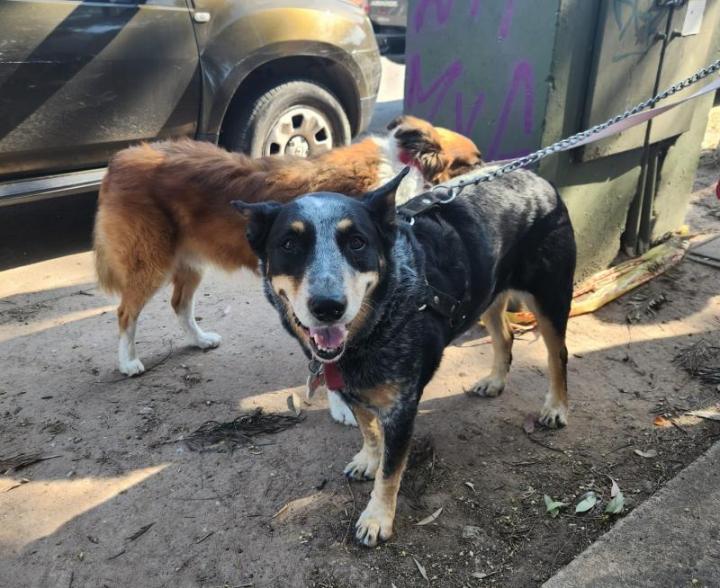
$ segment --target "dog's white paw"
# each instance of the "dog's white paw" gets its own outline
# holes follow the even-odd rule
[[[201,349],[209,349],[218,347],[221,341],[222,337],[218,334],[211,332],[201,332],[196,335],[195,342],[197,346]]]
[[[351,479],[361,481],[374,479],[380,463],[380,457],[379,452],[371,452],[364,447],[361,451],[357,453],[344,469],[344,474]]]
[[[143,363],[138,359],[136,358],[131,360],[121,361],[119,365],[119,371],[123,374],[129,376],[135,376],[144,373],[145,369]]]
[[[369,547],[375,547],[379,541],[384,541],[388,539],[392,536],[393,526],[393,515],[386,509],[376,503],[374,499],[371,499],[368,505],[359,518],[355,526],[356,530],[356,539],[361,543]]]
[[[497,397],[503,392],[506,384],[505,380],[491,375],[490,375],[480,380],[474,385],[470,391],[471,394],[482,397]]]
[[[357,427],[357,423],[351,410],[338,393],[328,389],[328,400],[331,417],[337,422],[343,425]]]
[[[553,402],[549,395],[546,399],[538,421],[542,425],[549,428],[559,428],[567,425],[568,421],[568,410],[566,406],[558,402]]]

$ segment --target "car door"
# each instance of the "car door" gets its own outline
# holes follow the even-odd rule
[[[7,0],[0,3],[0,176],[21,176],[102,166],[115,151],[132,142],[160,137],[194,134],[200,105],[200,71],[191,10],[185,0]]]

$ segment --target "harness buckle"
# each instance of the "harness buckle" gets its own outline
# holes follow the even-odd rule
[[[460,192],[460,188],[456,186],[450,188],[448,192],[448,196],[443,198],[444,197],[437,196],[437,200],[439,204],[447,204],[451,202],[456,199],[456,198]],[[437,191],[441,191],[436,187],[434,190]]]

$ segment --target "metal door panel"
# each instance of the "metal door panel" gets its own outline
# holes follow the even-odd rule
[[[131,142],[158,137],[194,133],[199,109],[200,89],[197,48],[189,9],[183,0],[151,0],[143,4],[123,0],[89,2],[40,0],[3,2],[0,12],[0,174],[21,174],[77,169],[102,164],[117,149]]]

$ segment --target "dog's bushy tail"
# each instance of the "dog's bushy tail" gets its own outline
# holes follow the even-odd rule
[[[105,291],[111,293],[121,293],[124,287],[123,272],[112,261],[118,257],[120,245],[117,241],[117,235],[123,235],[126,239],[131,240],[135,229],[134,223],[130,223],[127,219],[147,212],[146,207],[136,211],[132,204],[125,204],[128,194],[136,196],[146,190],[145,182],[163,160],[163,154],[151,145],[141,144],[121,151],[113,157],[109,163],[107,172],[102,182],[98,198],[98,204],[93,232],[93,246],[95,257],[95,266],[99,286]]]
[[[106,247],[101,238],[99,240],[96,232],[94,240],[95,267],[99,286],[105,291],[109,293],[119,293],[122,289],[122,283],[119,276],[114,272],[107,255]]]

